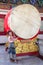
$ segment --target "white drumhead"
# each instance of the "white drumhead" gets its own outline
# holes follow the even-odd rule
[[[38,32],[40,27],[41,21],[40,15],[37,9],[33,6],[29,4],[22,4],[24,5],[20,5],[12,9],[12,11],[8,19],[8,24],[11,30],[18,36],[24,39],[28,39],[34,37]]]

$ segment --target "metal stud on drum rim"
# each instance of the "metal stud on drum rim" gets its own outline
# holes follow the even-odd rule
[[[40,16],[38,10],[33,6],[29,4],[24,4],[24,5],[17,6],[17,7],[12,9],[11,13],[10,13],[10,16],[8,16],[8,19],[7,22],[8,22],[8,25],[12,31],[19,37],[23,39],[31,39],[34,38],[38,33],[39,32],[40,24],[41,24],[41,19],[40,19]],[[29,29],[29,25],[31,28]],[[35,12],[37,12],[35,13]],[[37,15],[35,16],[35,15]],[[33,19],[31,20],[31,19]],[[33,23],[35,23],[33,24]],[[30,25],[31,24],[31,26]],[[31,26],[33,26],[31,27]],[[18,28],[18,27],[20,27]],[[32,27],[34,27],[32,28]],[[35,27],[37,27],[35,28]],[[34,34],[34,33],[36,33]],[[22,13],[21,12],[22,12]],[[21,16],[20,16],[21,15]],[[23,17],[24,17],[24,18]],[[32,22],[32,23],[31,23]],[[30,31],[31,30],[31,31]]]

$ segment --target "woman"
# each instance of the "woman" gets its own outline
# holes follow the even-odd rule
[[[16,53],[15,49],[14,42],[16,39],[16,37],[12,35],[12,32],[10,31],[8,31],[8,42],[9,44],[8,51],[10,59],[11,60],[16,62]]]

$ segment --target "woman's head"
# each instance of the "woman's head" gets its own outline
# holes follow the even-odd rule
[[[7,33],[10,37],[11,36],[13,35],[12,31],[8,31]]]
[[[8,36],[12,36],[16,37],[16,35],[11,31],[9,31],[7,32]]]

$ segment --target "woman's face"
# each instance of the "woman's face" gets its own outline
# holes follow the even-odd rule
[[[12,36],[12,32],[9,32],[9,35]]]

